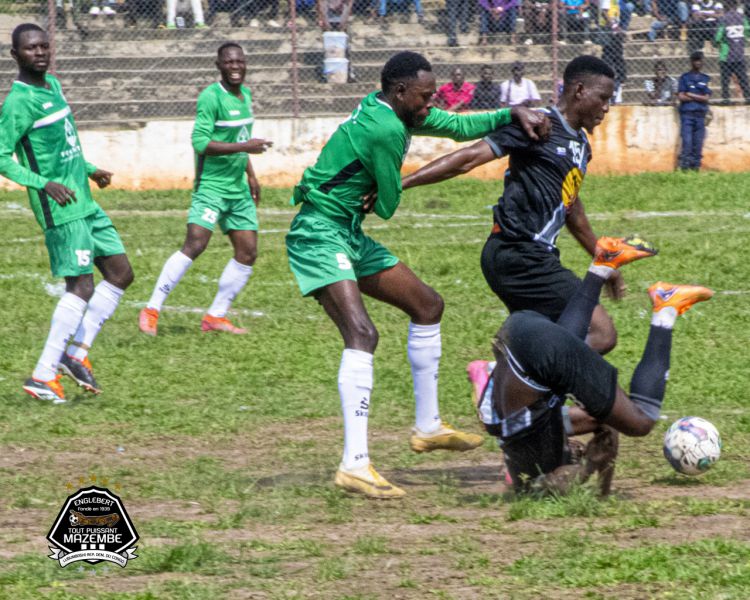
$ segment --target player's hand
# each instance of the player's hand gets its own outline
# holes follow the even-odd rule
[[[89,178],[95,182],[100,189],[102,189],[110,185],[113,173],[107,171],[102,169],[98,169],[92,173]]]
[[[50,181],[44,186],[44,191],[56,201],[60,206],[64,206],[72,202],[76,202],[77,199],[73,190],[61,184],[51,181]]]
[[[625,296],[627,289],[624,279],[620,271],[615,270],[606,282],[607,290],[607,295],[614,300],[620,300]]]
[[[373,190],[362,196],[362,208],[364,213],[368,214],[373,212],[377,199],[377,190]]]
[[[250,190],[251,195],[256,206],[259,206],[261,199],[261,187],[256,177],[254,176],[248,175],[248,182]]]
[[[272,146],[273,142],[263,139],[257,138],[253,138],[243,143],[243,151],[252,154],[262,154]]]
[[[516,106],[511,109],[511,116],[524,130],[527,135],[534,141],[546,140],[549,136],[551,127],[549,119],[543,112],[534,110],[521,106]]]

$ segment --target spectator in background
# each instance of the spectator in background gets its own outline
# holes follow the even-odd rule
[[[687,26],[687,48],[689,54],[702,49],[705,42],[714,40],[717,32],[719,18],[723,16],[723,4],[718,0],[696,0],[692,5],[690,19]]]
[[[512,77],[500,85],[500,92],[501,106],[507,106],[512,107],[516,106],[535,107],[541,103],[541,97],[534,82],[523,77],[525,70],[524,63],[517,61],[512,64],[511,69]]]
[[[587,37],[588,22],[589,16],[588,10],[590,5],[588,0],[560,0],[560,6],[564,17],[563,19],[564,29],[567,35],[567,41],[574,43],[590,43]]]
[[[613,105],[622,103],[622,93],[623,85],[627,77],[627,68],[624,55],[624,44],[625,34],[619,24],[619,15],[612,17],[600,32],[597,37],[597,41],[602,47],[602,53],[601,58],[614,72],[615,89],[612,101]]]
[[[434,97],[433,104],[437,107],[456,112],[468,110],[472,101],[475,88],[473,84],[465,81],[463,70],[459,67],[454,67],[452,74],[452,81],[440,87]]]
[[[412,0],[377,0],[379,5],[378,12],[378,16],[381,22],[385,22],[385,18],[388,11],[388,5],[391,4],[391,11],[406,15],[409,11],[409,5],[412,4]],[[418,22],[423,24],[424,16],[423,9],[421,4],[421,0],[413,0],[414,7]]]
[[[459,26],[461,33],[468,33],[469,27],[469,22],[472,0],[445,0],[447,22],[446,20],[446,33],[448,37],[448,45],[454,47],[458,45],[456,33],[456,27]]]
[[[701,165],[703,144],[705,137],[705,122],[709,109],[708,105],[711,92],[708,85],[711,77],[702,72],[704,54],[700,51],[695,51],[690,56],[692,70],[685,73],[680,77],[678,85],[678,93],[680,121],[681,149],[679,160],[679,168],[683,170],[699,170]]]
[[[194,27],[197,28],[204,28],[206,27],[201,0],[191,0],[191,8],[193,13]],[[173,29],[177,28],[176,20],[177,14],[177,0],[167,0],[167,10],[166,29]]]
[[[493,81],[494,70],[492,66],[488,65],[484,65],[481,69],[480,76],[480,81],[476,83],[470,107],[472,109],[496,109],[501,107],[501,86]]]
[[[149,21],[152,28],[158,28],[163,17],[162,10],[160,7],[155,7],[151,0],[125,0],[126,20],[126,24],[136,28],[139,18]]]
[[[660,60],[654,64],[655,74],[654,79],[647,79],[644,84],[646,95],[646,99],[645,104],[656,106],[669,106],[674,105],[677,97],[677,91],[678,85],[676,79],[668,75],[665,62]]]
[[[599,21],[600,27],[611,27],[614,23],[618,24],[620,29],[624,31],[628,30],[632,16],[635,10],[635,5],[633,2],[624,0],[599,0]]]
[[[346,32],[350,15],[352,10],[353,0],[317,0],[318,19],[318,23],[323,31],[335,31]]]
[[[551,32],[551,27],[550,4],[549,0],[523,0],[521,7],[524,17],[524,33],[528,36],[523,43],[526,45],[534,44],[535,38],[538,43],[548,43],[549,36]]]
[[[720,21],[715,40],[719,47],[719,60],[723,103],[729,103],[730,96],[729,91],[730,78],[734,74],[742,91],[746,104],[750,103],[750,90],[745,61],[745,39],[750,31],[750,25],[747,19],[738,9],[738,0],[725,0],[726,13]]]
[[[518,12],[521,0],[478,0],[480,15],[480,35],[479,44],[485,47],[488,43],[488,34],[492,35],[500,33],[507,33],[511,35],[510,43],[515,46],[516,40],[515,30]]]
[[[652,42],[656,40],[658,32],[671,26],[676,33],[675,38],[679,37],[679,30],[687,23],[689,12],[687,3],[681,0],[655,0],[652,5],[653,9],[653,15],[655,19],[652,23],[648,35],[648,39]]]
[[[89,10],[89,15],[94,16],[104,15],[105,16],[113,16],[117,14],[114,8],[115,4],[114,0],[106,0],[102,1],[93,1]]]

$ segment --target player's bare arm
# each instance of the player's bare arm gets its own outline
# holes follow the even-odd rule
[[[479,141],[472,145],[437,159],[426,165],[402,180],[402,189],[437,183],[471,171],[475,168],[487,163],[496,158],[490,146],[485,141]]]
[[[248,162],[246,171],[248,180],[248,184],[250,189],[251,195],[256,206],[260,205],[261,195],[261,188],[254,171],[254,169],[251,161],[248,158]]]
[[[273,141],[260,138],[255,138],[242,142],[233,143],[210,141],[206,147],[203,154],[215,156],[241,153],[256,154],[261,154],[273,146]]]

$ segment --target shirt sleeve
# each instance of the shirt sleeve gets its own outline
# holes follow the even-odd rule
[[[98,167],[97,167],[91,163],[87,162],[86,163],[86,172],[89,177],[91,175],[98,170]]]
[[[684,93],[688,91],[688,87],[685,75],[681,75],[679,79],[678,84],[678,92],[680,93]]]
[[[491,147],[495,156],[499,158],[508,154],[513,150],[522,150],[530,148],[534,143],[526,134],[521,127],[515,124],[511,124],[498,128],[482,139]]]
[[[511,123],[511,109],[502,109],[492,112],[468,114],[455,114],[440,109],[432,108],[425,122],[420,126],[411,131],[415,135],[445,137],[458,141],[468,141],[481,138],[503,125]]]
[[[203,154],[211,140],[215,125],[216,119],[216,104],[213,95],[203,92],[198,99],[196,113],[196,117],[192,134],[192,146],[197,154]]]
[[[395,212],[399,204],[402,190],[400,169],[402,165],[403,151],[405,144],[395,143],[393,131],[387,127],[376,129],[368,140],[369,144],[366,152],[359,152],[359,158],[375,182],[378,196],[374,211],[377,215],[384,219],[389,219]]]
[[[32,126],[32,116],[22,103],[6,101],[0,109],[0,175],[1,175],[22,186],[38,189],[43,189],[48,182],[45,178],[16,162],[13,158],[16,146],[20,139],[28,133]]]

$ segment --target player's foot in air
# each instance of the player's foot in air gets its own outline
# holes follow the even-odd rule
[[[155,336],[157,335],[157,328],[160,311],[152,308],[143,308],[139,314],[139,329],[144,333],[148,335]]]
[[[410,438],[410,446],[413,451],[418,453],[429,452],[442,449],[456,451],[468,451],[482,445],[484,438],[480,435],[458,431],[448,424],[443,422],[438,430],[432,433],[425,433],[417,429],[416,427],[412,429],[412,434]]]
[[[62,375],[57,375],[54,379],[47,381],[42,381],[32,378],[27,379],[23,386],[23,390],[28,394],[37,399],[41,400],[50,401],[54,404],[66,403],[66,401],[62,384],[60,382]]]
[[[201,329],[203,332],[214,331],[220,331],[240,335],[247,334],[247,330],[236,326],[228,319],[224,317],[216,317],[206,314],[201,323]]]
[[[596,265],[609,267],[613,269],[617,269],[634,261],[656,255],[659,251],[650,244],[650,243],[636,236],[625,238],[602,237],[597,240],[594,257],[594,264]]]
[[[481,360],[476,360],[469,363],[466,368],[468,379],[472,386],[472,401],[475,408],[478,408],[480,400],[489,380],[490,370],[489,365],[489,361]]]
[[[389,482],[376,471],[372,464],[368,465],[357,469],[348,470],[340,465],[335,477],[335,485],[351,492],[361,493],[371,498],[380,499],[390,499],[404,497],[405,491]]]
[[[80,360],[64,353],[58,367],[60,371],[74,380],[78,385],[86,390],[95,394],[99,394],[102,390],[96,381],[93,375],[93,369],[88,357]]]
[[[714,294],[712,290],[706,287],[690,285],[678,285],[662,282],[657,282],[648,288],[648,292],[651,298],[653,305],[653,312],[657,312],[666,307],[672,307],[676,309],[678,315],[681,315],[696,303],[709,300]]]

